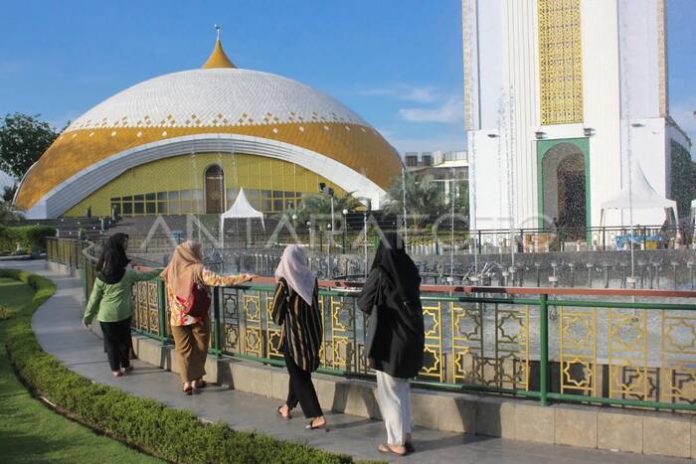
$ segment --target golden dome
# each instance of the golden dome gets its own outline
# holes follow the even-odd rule
[[[228,57],[224,51],[219,37],[216,42],[213,50],[209,57],[202,67],[203,69],[220,68],[237,68],[234,64]]]
[[[63,204],[59,207],[46,206],[55,195],[61,194],[65,203],[66,188],[97,167],[112,163],[114,168],[132,153],[149,147],[177,143],[185,139],[235,138],[241,140],[257,140],[303,153],[316,161],[319,157],[327,160],[314,165],[314,171],[340,186],[343,179],[345,191],[361,191],[355,185],[365,183],[344,180],[353,175],[362,178],[375,189],[384,191],[394,176],[400,175],[401,162],[397,152],[377,131],[355,113],[334,99],[301,83],[269,73],[236,68],[225,54],[219,40],[203,69],[178,72],[157,77],[130,87],[99,104],[78,118],[65,130],[26,174],[16,196],[16,205],[28,211],[28,217],[53,217],[65,211]],[[343,166],[343,174],[328,166],[336,162]],[[85,190],[76,195],[85,195],[90,193]],[[76,204],[82,198],[74,198]]]

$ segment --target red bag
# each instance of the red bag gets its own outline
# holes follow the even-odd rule
[[[190,295],[186,300],[178,296],[175,298],[184,306],[183,315],[188,315],[193,317],[200,318],[206,315],[211,303],[211,299],[208,291],[206,287],[194,281]]]

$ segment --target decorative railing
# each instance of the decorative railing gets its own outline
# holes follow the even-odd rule
[[[480,391],[538,399],[543,404],[558,401],[677,410],[696,410],[696,291],[680,291],[621,289],[486,287],[424,285],[421,292],[426,335],[424,355],[425,364],[416,381],[420,387],[453,391]],[[272,279],[260,277],[249,285],[214,288],[211,315],[213,331],[209,353],[219,356],[227,355],[273,365],[284,365],[280,346],[280,330],[269,315],[274,287]],[[367,322],[355,304],[360,283],[321,281],[319,302],[324,324],[324,342],[321,352],[321,371],[333,375],[369,377],[372,373],[363,353]],[[157,279],[136,284],[134,295],[133,330],[166,344],[172,343],[162,281]],[[94,261],[84,254],[85,297],[89,295],[94,277]]]
[[[422,299],[426,331],[425,364],[416,382],[423,387],[459,391],[476,390],[536,398],[546,405],[552,400],[669,409],[696,410],[696,303],[661,303],[669,298],[694,298],[694,292],[580,290],[575,293],[559,289],[430,287],[424,289]],[[273,285],[254,284],[214,289],[212,313],[213,333],[210,352],[218,356],[226,355],[282,366],[281,332],[270,316]],[[320,291],[319,302],[324,323],[324,343],[321,352],[321,371],[344,376],[368,376],[372,374],[364,353],[366,320],[356,306],[356,290],[335,287],[338,283],[324,282]],[[162,282],[153,281],[137,284],[134,329],[167,344],[171,341]],[[625,297],[632,294],[643,301],[630,303]]]
[[[52,237],[46,237],[46,246],[47,260],[68,266],[74,269],[81,268],[82,264],[82,250],[86,247],[88,242],[82,240]]]

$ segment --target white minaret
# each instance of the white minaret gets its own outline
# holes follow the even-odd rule
[[[688,156],[690,141],[669,117],[668,108],[665,30],[665,0],[463,0],[466,120],[470,158],[471,228],[484,229],[533,228],[547,226],[555,220],[570,227],[629,224],[629,212],[613,209],[602,212],[604,205],[631,187],[629,180],[644,172],[649,187],[640,184],[640,192],[654,190],[657,198],[677,198],[681,192],[672,191],[672,156]],[[634,224],[662,224],[666,216],[663,207],[632,210]]]

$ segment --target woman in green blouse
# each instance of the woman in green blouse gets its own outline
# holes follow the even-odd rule
[[[107,241],[97,266],[98,273],[83,318],[83,324],[88,328],[96,314],[103,333],[109,363],[114,377],[120,377],[125,372],[132,370],[129,357],[130,347],[130,330],[133,307],[132,286],[135,282],[153,279],[161,273],[161,269],[157,269],[143,273],[127,268],[129,262],[125,252],[128,238],[127,234],[116,234]]]

